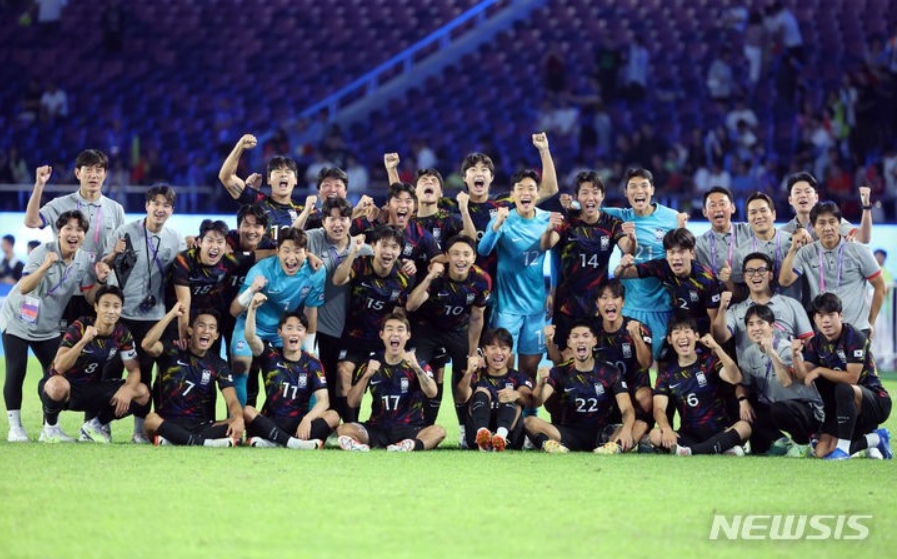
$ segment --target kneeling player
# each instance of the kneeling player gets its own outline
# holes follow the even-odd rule
[[[571,450],[594,451],[601,453],[616,453],[629,450],[633,447],[632,430],[635,420],[635,413],[625,383],[618,368],[611,363],[596,360],[593,353],[597,340],[592,326],[587,324],[574,324],[569,333],[567,346],[573,353],[573,359],[551,369],[550,374],[540,379],[533,393],[534,405],[539,405],[556,392],[560,395],[558,413],[553,416],[555,422],[551,423],[534,416],[525,417],[525,428],[535,447],[551,452],[567,452]],[[609,422],[616,405],[620,410],[623,420],[622,426],[615,426]],[[610,426],[614,431],[603,441],[599,440]]]
[[[498,328],[485,333],[483,337],[483,363],[472,355],[468,360],[468,366],[456,387],[456,403],[470,405],[465,431],[468,448],[478,447],[482,451],[503,451],[507,445],[518,450],[522,447],[524,440],[523,423],[520,418],[524,406],[532,406],[532,382],[526,374],[507,367],[513,352],[513,338],[505,328]]]
[[[856,452],[877,447],[884,458],[892,458],[889,433],[885,427],[878,427],[888,419],[892,405],[891,398],[882,385],[870,347],[871,343],[865,334],[853,326],[843,322],[842,303],[839,297],[833,293],[825,293],[815,297],[812,303],[812,317],[818,333],[804,347],[803,356],[795,355],[794,370],[798,378],[808,385],[814,382],[823,400],[825,416],[815,453],[817,457],[836,460],[847,459]]]
[[[144,413],[149,410],[150,394],[145,385],[140,382],[141,374],[131,333],[120,321],[124,297],[119,287],[104,286],[97,290],[95,304],[96,318],[83,317],[75,321],[68,329],[47,376],[40,381],[39,392],[43,403],[45,422],[39,441],[44,442],[74,442],[58,426],[58,416],[62,410],[88,411],[94,417],[82,426],[81,433],[88,440],[100,443],[111,443],[107,425],[115,418],[120,418],[142,409]],[[120,355],[128,374],[126,379],[101,379],[103,368],[116,354]]]
[[[305,315],[298,311],[286,312],[281,316],[277,330],[277,334],[283,344],[281,348],[268,347],[256,333],[256,310],[268,299],[263,293],[255,293],[246,315],[245,330],[246,341],[253,355],[260,358],[267,397],[261,413],[253,406],[247,405],[243,410],[250,446],[259,447],[275,447],[280,446],[297,449],[318,449],[323,447],[323,442],[338,424],[340,419],[337,413],[329,409],[329,400],[326,380],[321,362],[313,355],[301,349],[307,334],[308,321]],[[310,405],[312,396],[315,400],[314,406]]]
[[[674,348],[677,358],[669,363],[659,372],[654,391],[654,415],[657,426],[649,435],[651,442],[655,447],[672,450],[676,455],[685,456],[696,454],[726,454],[743,455],[743,450],[739,445],[751,435],[750,423],[740,420],[733,423],[728,416],[724,382],[734,385],[741,382],[742,376],[736,364],[713,339],[708,333],[700,340],[711,352],[697,353],[698,330],[694,320],[686,317],[672,319],[666,341]],[[671,399],[680,416],[680,430],[673,430],[667,414],[667,407]]]
[[[437,387],[431,373],[419,365],[414,352],[405,352],[405,347],[411,335],[409,321],[400,313],[393,313],[386,316],[380,328],[380,337],[385,347],[383,364],[373,358],[359,368],[356,381],[350,389],[347,398],[349,407],[358,408],[365,390],[370,387],[372,398],[371,416],[368,421],[361,423],[346,423],[338,426],[339,444],[342,449],[352,451],[368,451],[372,447],[384,447],[389,451],[403,451],[426,450],[434,448],[446,437],[446,430],[440,425],[424,426],[424,397],[432,398],[436,395]]]
[[[156,412],[148,415],[145,424],[147,435],[158,445],[187,445],[229,447],[236,446],[242,436],[244,428],[243,414],[234,386],[231,372],[226,362],[209,351],[219,336],[217,314],[213,310],[199,309],[191,317],[191,322],[187,330],[188,346],[186,350],[181,350],[173,344],[166,349],[160,339],[169,324],[187,310],[181,303],[177,303],[147,334],[142,343],[143,350],[157,360],[159,371],[154,392],[157,396]],[[219,422],[208,416],[210,399],[216,384],[224,397],[230,418]]]

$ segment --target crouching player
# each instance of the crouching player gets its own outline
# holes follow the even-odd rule
[[[465,431],[468,448],[478,447],[482,451],[502,451],[509,446],[515,449],[522,448],[524,440],[523,422],[520,418],[524,406],[531,406],[533,384],[527,375],[508,367],[513,352],[513,339],[509,331],[502,327],[486,332],[483,337],[483,357],[468,356],[468,365],[456,387],[456,403],[469,405]]]
[[[627,388],[619,369],[611,363],[596,360],[593,351],[598,341],[590,324],[574,324],[569,333],[567,347],[573,354],[572,360],[552,368],[549,375],[540,379],[533,392],[534,405],[538,406],[556,392],[560,395],[559,412],[553,415],[553,424],[535,416],[525,417],[525,428],[535,447],[549,452],[590,451],[607,454],[630,450],[633,446],[632,431],[635,420],[635,414]],[[615,426],[609,421],[617,405],[624,420],[622,426]],[[602,435],[612,426],[613,432],[607,437]]]
[[[281,316],[277,330],[277,334],[283,344],[281,348],[268,347],[256,333],[256,311],[268,299],[263,293],[256,293],[247,311],[245,326],[246,341],[254,357],[259,357],[267,396],[261,413],[253,406],[247,405],[243,411],[250,447],[284,447],[296,449],[320,449],[329,435],[338,424],[340,419],[337,413],[329,409],[329,400],[326,380],[321,362],[313,355],[301,349],[307,335],[308,320],[304,314],[298,311],[288,311]],[[315,402],[311,405],[312,396]]]
[[[803,355],[795,354],[794,370],[798,378],[808,385],[814,382],[823,400],[825,416],[815,453],[817,457],[836,460],[847,459],[854,453],[876,447],[884,458],[891,459],[890,435],[887,429],[879,426],[889,418],[892,404],[889,394],[882,386],[870,348],[871,343],[866,335],[852,325],[843,322],[842,303],[839,297],[833,293],[825,293],[814,297],[811,310],[817,333],[803,349]]]
[[[96,416],[82,426],[81,432],[85,439],[99,443],[111,443],[108,425],[113,420],[141,410],[149,411],[150,391],[140,382],[141,374],[131,333],[120,321],[124,298],[120,288],[112,286],[103,286],[97,292],[94,306],[97,318],[83,317],[77,320],[68,328],[48,374],[38,384],[44,410],[44,425],[39,441],[44,442],[74,442],[72,438],[65,435],[58,425],[58,416],[62,410],[87,411]],[[120,355],[128,374],[126,379],[101,379],[104,366],[115,357],[116,353]]]
[[[694,320],[687,317],[674,318],[668,329],[667,341],[676,353],[677,358],[669,363],[659,372],[654,391],[654,416],[657,426],[649,435],[651,442],[655,447],[671,450],[675,455],[686,456],[694,454],[721,454],[744,455],[740,444],[751,435],[750,423],[740,420],[732,423],[728,414],[724,382],[734,385],[741,382],[742,376],[736,364],[708,333],[700,340],[710,351],[697,353],[698,330]],[[666,412],[670,399],[678,412],[680,419],[679,431],[673,430]]]
[[[428,450],[436,447],[446,436],[446,430],[439,425],[424,426],[424,398],[434,398],[437,392],[436,383],[430,371],[422,368],[413,352],[406,352],[405,347],[411,335],[409,322],[402,313],[391,313],[385,317],[380,329],[380,337],[385,348],[382,363],[374,358],[359,367],[356,379],[347,396],[348,405],[353,408],[359,408],[364,391],[370,387],[372,398],[371,415],[368,421],[361,423],[344,423],[337,428],[339,446],[344,450],[355,451],[369,451],[371,447],[384,447],[389,451],[404,451]]]
[[[743,377],[742,386],[737,388],[740,418],[751,423],[752,431],[750,441],[753,454],[786,455],[790,457],[804,457],[808,452],[811,434],[817,433],[824,416],[822,401],[816,387],[796,380],[793,371],[793,353],[800,352],[803,342],[796,338],[789,342],[774,335],[774,327],[778,327],[773,309],[763,304],[756,304],[747,309],[744,320],[747,334],[753,343],[745,349],[739,363]],[[783,437],[782,431],[788,433],[792,438]]]
[[[243,434],[244,424],[242,410],[233,385],[232,373],[226,362],[209,351],[219,336],[217,314],[213,310],[200,309],[191,315],[191,322],[187,330],[188,346],[184,351],[173,344],[166,349],[160,339],[170,323],[188,311],[183,304],[178,303],[148,332],[142,343],[143,350],[157,361],[159,370],[154,388],[156,412],[148,415],[145,422],[147,434],[158,445],[189,445],[223,447],[236,446]],[[216,421],[208,415],[210,398],[217,385],[224,398],[230,417],[225,421]]]

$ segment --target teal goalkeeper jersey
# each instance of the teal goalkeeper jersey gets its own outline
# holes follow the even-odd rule
[[[635,263],[639,264],[657,258],[663,258],[665,254],[662,243],[664,235],[671,230],[678,227],[677,212],[671,208],[654,203],[654,212],[647,216],[637,216],[631,208],[602,208],[603,212],[621,219],[625,222],[634,222],[638,247],[635,257]],[[672,307],[669,295],[657,278],[642,278],[640,279],[622,279],[626,292],[624,311],[631,310],[646,312],[656,312],[669,311]]]

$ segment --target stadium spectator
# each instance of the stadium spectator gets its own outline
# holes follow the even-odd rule
[[[7,284],[14,284],[21,279],[25,264],[17,258],[14,250],[15,242],[15,237],[10,234],[5,234],[0,241],[0,250],[2,250],[3,256],[2,261],[0,261],[0,282]]]

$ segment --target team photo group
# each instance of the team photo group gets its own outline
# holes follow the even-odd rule
[[[550,452],[709,454],[892,459],[889,431],[882,426],[892,410],[870,347],[887,288],[878,256],[868,247],[873,226],[869,188],[858,189],[862,215],[846,219],[809,172],[794,173],[785,180],[793,216],[777,216],[773,199],[760,191],[738,201],[722,186],[704,192],[702,208],[711,228],[697,236],[689,229],[687,215],[656,201],[653,174],[646,168],[629,168],[621,185],[605,185],[595,171],[581,171],[570,184],[560,185],[546,134],[536,133],[528,159],[541,161],[536,169],[517,172],[505,191],[497,191],[493,161],[484,153],[469,153],[460,164],[463,191],[447,197],[439,171],[418,168],[413,184],[399,180],[400,154],[383,154],[389,184],[385,203],[364,195],[353,205],[347,199],[349,176],[339,168],[323,167],[317,177],[317,193],[299,201],[293,195],[301,174],[293,158],[273,156],[265,173],[238,177],[242,155],[259,144],[251,133],[240,137],[220,168],[219,179],[234,202],[236,229],[226,221],[205,220],[198,231],[177,231],[169,223],[181,193],[164,183],[146,189],[144,216],[128,223],[123,206],[103,194],[110,159],[98,149],[83,150],[73,164],[78,190],[49,199],[43,195],[52,167],[37,167],[24,225],[52,230],[55,238],[34,248],[0,310],[9,442],[112,442],[112,429],[133,429],[132,443],[227,447],[415,451],[454,446],[483,451],[530,448]],[[40,434],[26,432],[21,409],[40,405],[44,414]],[[39,365],[38,399],[24,391],[30,349]],[[63,412],[84,417],[79,433],[65,433],[58,420]],[[603,207],[606,192],[622,188],[627,207]],[[456,412],[439,414],[445,399]]]

